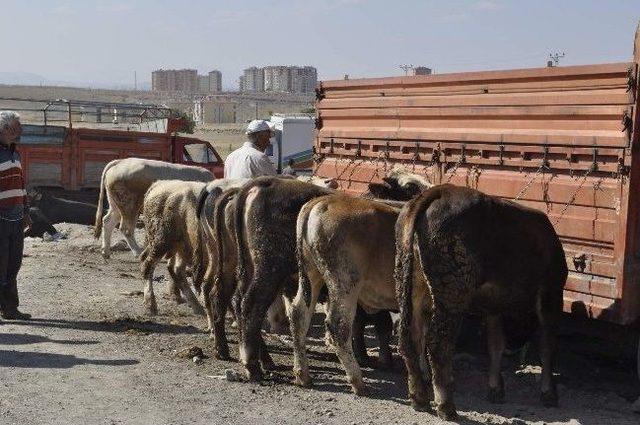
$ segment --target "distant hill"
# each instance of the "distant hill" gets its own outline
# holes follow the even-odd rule
[[[55,82],[50,81],[43,76],[37,74],[25,72],[0,72],[0,84],[15,85],[55,85]]]
[[[94,82],[78,82],[58,81],[50,80],[41,75],[27,72],[0,72],[0,85],[38,86],[56,86],[93,88],[98,89],[125,90],[131,90],[135,87],[130,83],[120,84],[116,83]],[[138,82],[138,90],[151,90],[151,82]]]

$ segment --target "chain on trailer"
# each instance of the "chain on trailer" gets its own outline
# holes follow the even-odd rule
[[[445,184],[448,184],[456,173],[457,169],[464,163],[466,162],[466,145],[462,144],[461,152],[460,156],[458,160],[451,169],[452,170],[447,170],[446,174],[448,173],[449,175],[446,181],[445,180]]]
[[[579,193],[582,189],[589,175],[594,171],[595,171],[594,167],[590,167],[585,173],[582,178],[576,190],[572,194],[568,202],[564,206],[558,217],[554,223],[554,226],[558,224],[561,221],[569,207],[574,203]]]

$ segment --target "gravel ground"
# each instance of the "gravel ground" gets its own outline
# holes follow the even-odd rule
[[[35,315],[31,322],[4,322],[0,327],[0,424],[300,424],[436,424],[442,422],[427,413],[414,412],[406,401],[406,379],[400,359],[395,357],[395,370],[389,373],[365,368],[365,379],[370,388],[370,396],[358,398],[350,393],[343,371],[334,354],[323,345],[321,314],[317,315],[310,339],[311,370],[315,385],[312,390],[291,386],[291,345],[288,338],[268,334],[267,342],[280,368],[261,384],[229,382],[224,378],[226,369],[240,370],[238,362],[225,362],[207,358],[198,363],[178,355],[185,348],[199,346],[208,356],[211,347],[206,333],[204,318],[192,316],[189,308],[162,298],[166,284],[157,284],[160,316],[144,317],[138,266],[129,252],[117,251],[109,262],[102,261],[88,226],[57,225],[68,237],[53,243],[31,238],[26,241],[26,256],[20,279],[22,309]],[[586,424],[639,424],[640,416],[633,413],[631,401],[640,393],[631,363],[613,361],[576,352],[569,342],[561,345],[558,376],[561,407],[554,409],[541,408],[538,395],[539,368],[534,363],[522,366],[512,358],[505,361],[504,372],[507,391],[507,403],[493,406],[485,401],[487,359],[482,350],[458,354],[456,358],[456,399],[463,424],[538,424],[547,423]],[[237,359],[236,333],[229,328],[232,356]]]

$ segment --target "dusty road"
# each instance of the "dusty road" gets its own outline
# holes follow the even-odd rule
[[[75,225],[59,225],[69,238],[58,242],[27,241],[25,262],[20,282],[23,310],[35,314],[33,322],[4,322],[0,327],[0,424],[302,424],[435,424],[441,422],[428,414],[414,412],[406,401],[405,378],[399,358],[395,358],[395,371],[385,373],[366,368],[365,375],[372,394],[358,399],[349,392],[342,369],[334,355],[322,345],[320,321],[310,341],[312,375],[316,384],[312,391],[291,386],[291,349],[286,338],[267,337],[280,369],[262,384],[228,382],[222,378],[226,368],[239,369],[237,363],[220,361],[209,358],[198,364],[176,356],[176,351],[196,344],[210,354],[210,344],[204,331],[205,319],[193,316],[187,306],[177,306],[161,297],[165,290],[163,282],[157,285],[160,315],[151,320],[143,315],[137,264],[129,252],[119,252],[106,264],[98,254],[89,228]],[[456,360],[457,400],[462,423],[521,424],[528,423],[639,424],[640,415],[632,413],[630,399],[638,395],[632,365],[583,356],[562,345],[559,369],[561,408],[543,409],[538,402],[537,366],[518,366],[513,358],[505,363],[504,372],[507,389],[507,403],[493,406],[485,401],[486,358],[482,352],[458,355]],[[232,333],[232,355],[237,358],[236,338]]]

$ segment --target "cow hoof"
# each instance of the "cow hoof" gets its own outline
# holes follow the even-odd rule
[[[246,376],[249,381],[256,382],[262,381],[263,377],[263,375],[262,371],[258,365],[247,365],[246,367],[245,365],[245,370]]]
[[[422,400],[418,401],[413,399],[411,401],[411,405],[414,410],[420,412],[432,412],[432,409],[430,404],[428,401],[426,402]]]
[[[393,363],[392,356],[390,355],[380,355],[378,359],[378,364],[377,368],[381,370],[388,371],[393,369]]]
[[[454,406],[453,403],[438,406],[436,410],[437,415],[441,420],[448,421],[453,421],[457,419],[458,415]]]
[[[505,399],[505,393],[504,388],[502,385],[501,387],[495,388],[489,388],[487,398],[490,403],[499,404],[504,403]]]
[[[359,366],[363,368],[375,368],[376,366],[376,361],[367,355],[368,356],[358,356],[357,355],[356,360]]]
[[[542,392],[541,397],[541,399],[543,406],[548,407],[558,407],[559,404],[558,399],[557,393],[554,391],[549,391],[547,392]]]
[[[216,359],[226,361],[230,360],[231,358],[230,354],[229,354],[228,350],[225,350],[215,349],[213,354]]]
[[[312,382],[310,377],[308,374],[304,375],[300,374],[295,374],[294,380],[294,384],[298,386],[306,388],[310,388],[312,386]]]
[[[101,253],[101,254],[103,258],[103,259],[108,260],[110,257],[111,253],[103,250]]]
[[[193,309],[192,310],[195,315],[204,316],[206,316],[206,313],[203,307],[201,306],[195,306],[191,308]]]
[[[145,310],[147,315],[154,316],[158,314],[158,309],[157,304],[155,299],[150,299],[152,300],[145,300],[144,305],[145,303]]]
[[[352,386],[353,393],[357,396],[362,397],[367,395],[367,390],[363,382],[359,383],[350,385]]]
[[[181,296],[177,296],[173,294],[168,294],[166,298],[173,301],[175,304],[180,305],[185,303],[185,301],[183,297]]]
[[[275,364],[271,358],[269,358],[260,361],[262,368],[266,371],[272,371],[276,369],[276,365]]]

